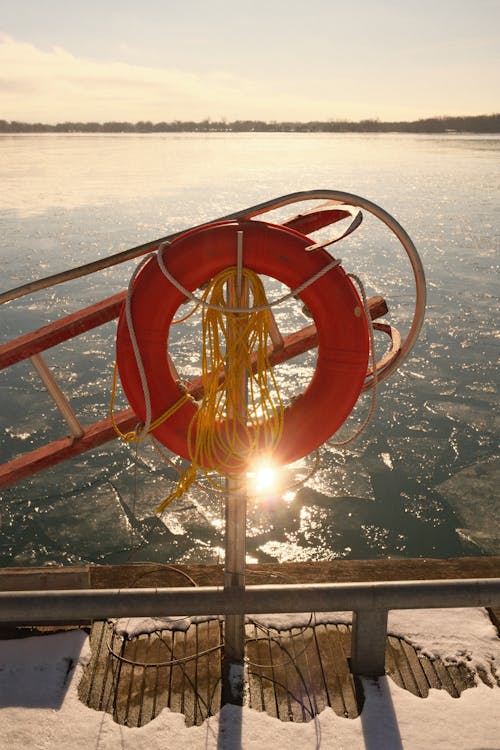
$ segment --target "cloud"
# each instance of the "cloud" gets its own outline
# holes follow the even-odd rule
[[[8,119],[42,120],[51,122],[80,119],[117,120],[126,119],[175,118],[182,112],[189,116],[199,115],[206,116],[207,89],[213,89],[216,84],[179,71],[134,66],[118,62],[104,63],[75,57],[61,48],[53,48],[46,51],[2,35],[0,39],[0,65],[3,95],[4,117]]]
[[[0,115],[3,119],[54,123],[62,121],[135,121],[139,120],[166,121],[225,117],[230,120],[238,119],[293,120],[326,119],[350,112],[353,118],[377,114],[372,111],[353,111],[357,106],[351,101],[342,102],[337,95],[316,98],[307,93],[298,94],[275,90],[270,81],[261,82],[235,76],[223,71],[216,73],[193,73],[173,68],[168,69],[135,65],[119,62],[106,62],[76,57],[60,47],[44,50],[0,33],[0,88],[2,92],[3,110]]]
[[[393,67],[388,71],[382,60],[369,69],[353,60],[332,58],[330,67],[321,68],[313,75],[303,70],[302,64],[288,66],[284,74],[283,64],[271,64],[261,79],[252,67],[252,77],[236,75],[226,70],[190,72],[173,67],[165,68],[77,57],[60,47],[43,49],[0,33],[0,89],[3,105],[0,118],[32,122],[91,121],[158,121],[218,119],[310,120],[382,118],[387,120],[407,119],[444,114],[479,114],[498,110],[492,104],[494,71],[491,66],[475,67],[455,64],[453,76],[446,61],[425,62],[425,58],[411,61],[409,66]]]
[[[68,120],[152,120],[199,119],[224,116],[231,118],[277,117],[276,98],[254,88],[252,82],[234,77],[226,73],[196,74],[174,69],[165,69],[133,65],[120,62],[103,62],[76,57],[59,47],[43,50],[24,42],[0,34],[0,86],[2,93],[4,119],[53,122]],[[298,116],[299,112],[308,113],[309,104],[305,98],[289,97],[280,102],[281,117]]]

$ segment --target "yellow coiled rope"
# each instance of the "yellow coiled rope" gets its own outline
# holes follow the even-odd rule
[[[268,348],[271,318],[264,287],[258,275],[249,269],[242,268],[242,288],[248,288],[248,298],[251,302],[244,312],[227,312],[225,308],[235,306],[229,302],[230,288],[235,285],[236,268],[228,268],[210,281],[202,295],[202,300],[212,307],[202,307],[201,323],[202,331],[201,374],[203,397],[189,427],[188,436],[191,464],[182,474],[176,488],[159,506],[157,511],[162,512],[169,503],[183,494],[194,480],[198,470],[206,471],[204,467],[217,465],[219,473],[228,476],[240,474],[259,456],[270,453],[282,437],[284,409],[268,355]]]
[[[168,504],[185,493],[195,479],[198,469],[207,473],[206,467],[218,466],[218,472],[226,476],[233,476],[244,472],[252,462],[264,454],[271,454],[282,436],[284,409],[268,355],[271,318],[263,283],[256,273],[246,268],[241,269],[240,285],[249,301],[247,306],[234,304],[237,269],[229,268],[215,276],[203,291],[201,320],[202,334],[201,373],[203,396],[191,421],[188,432],[191,465],[182,473],[176,488],[157,508],[157,512],[162,512]],[[110,411],[115,431],[127,442],[143,440],[147,435],[134,431],[124,434],[120,432],[112,416],[116,386],[116,369],[115,365]],[[186,393],[164,413],[151,422],[148,433],[153,431],[187,401],[193,398]],[[227,312],[226,307],[240,307],[241,312]],[[203,302],[208,302],[210,307],[203,306]]]

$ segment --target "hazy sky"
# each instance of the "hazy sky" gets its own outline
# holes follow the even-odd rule
[[[49,122],[68,120],[93,121],[118,120],[232,119],[296,120],[323,119],[415,119],[424,116],[486,114],[500,112],[500,0],[187,0],[0,0],[0,119]]]

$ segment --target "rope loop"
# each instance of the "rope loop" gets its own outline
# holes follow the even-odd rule
[[[317,281],[323,276],[334,268],[341,265],[343,259],[337,258],[332,258],[331,261],[318,271],[288,293],[270,302],[266,300],[265,303],[251,307],[236,307],[228,305],[222,305],[207,301],[205,293],[199,298],[182,285],[169,270],[164,262],[162,250],[172,243],[164,242],[159,246],[156,256],[159,267],[164,276],[188,299],[198,307],[218,311],[223,314],[244,313],[253,313],[265,311],[280,305],[289,300],[298,296],[306,289]],[[186,314],[185,318],[175,321],[176,323],[184,321],[190,316]]]

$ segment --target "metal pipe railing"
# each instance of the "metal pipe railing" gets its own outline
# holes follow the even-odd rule
[[[352,636],[351,668],[354,673],[369,676],[384,674],[388,611],[394,609],[411,609],[477,607],[500,607],[500,578],[401,581],[358,583],[268,585],[226,590],[218,587],[77,590],[55,591],[14,591],[0,592],[0,623],[20,623],[25,624],[85,621],[92,619],[106,619],[111,617],[195,615],[223,615],[281,613],[350,611],[354,612]]]
[[[471,607],[500,606],[500,578],[370,582],[359,583],[266,585],[250,586],[229,594],[221,587],[67,590],[63,591],[14,591],[0,592],[0,623],[59,622],[78,619],[104,619],[108,617],[166,615],[219,615],[249,613],[254,614],[341,611]]]

